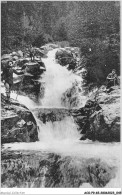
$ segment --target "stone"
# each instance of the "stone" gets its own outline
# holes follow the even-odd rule
[[[12,59],[12,56],[9,54],[4,54],[1,58],[1,60],[8,60]]]
[[[26,123],[23,119],[19,121],[18,121],[16,125],[19,127],[23,127]]]
[[[16,56],[16,55],[11,58],[14,60],[18,60],[19,59],[18,56]]]
[[[55,57],[59,64],[63,66],[66,66],[67,64],[72,65],[73,63],[72,64],[73,56],[71,52],[72,51],[67,51],[66,49],[62,48],[63,49],[58,49],[55,55]]]
[[[40,64],[37,62],[29,62],[25,64],[26,66],[26,72],[30,74],[31,74],[37,78],[39,77],[37,76],[40,76],[42,72],[42,70],[40,68]]]
[[[19,57],[23,57],[23,53],[20,49],[18,52],[17,50],[17,53]]]
[[[65,187],[69,188],[73,187],[77,188],[81,186],[86,183],[90,185],[95,188],[97,187],[101,188],[106,186],[110,181],[116,177],[116,165],[110,165],[106,162],[104,162],[96,158],[88,158],[78,157],[58,155],[53,153],[39,151],[33,152],[35,151],[27,151],[23,150],[18,152],[15,150],[10,151],[7,149],[2,151],[1,164],[1,187],[19,187],[23,188],[28,186],[37,188],[44,187],[51,187],[56,188]]]
[[[98,93],[95,101],[94,99],[91,100],[89,99],[86,103],[84,107],[74,111],[74,115],[72,112],[72,114],[79,128],[80,133],[83,134],[81,138],[81,140],[88,139],[95,141],[96,140],[103,142],[110,142],[114,141],[116,142],[120,142],[120,91],[119,86],[117,87],[118,86],[114,87],[110,94],[105,93],[100,89],[101,90],[96,93]],[[86,116],[86,119],[81,117]]]
[[[12,52],[12,56],[17,56],[17,52]]]
[[[17,62],[17,66],[19,67],[23,67],[25,64],[29,62],[29,59],[27,58],[19,58]]]
[[[33,109],[33,112],[36,117],[44,123],[49,122],[47,121],[52,121],[52,122],[56,121],[60,121],[64,119],[65,117],[70,116],[71,116],[70,110],[63,108],[35,108],[37,109]]]
[[[2,143],[19,142],[33,142],[38,140],[38,134],[37,125],[32,113],[24,106],[24,107],[20,104],[15,102],[15,104],[11,100],[11,108],[10,110],[6,109],[5,104],[5,103],[2,104],[1,121],[1,141]],[[5,102],[5,99],[4,100]]]

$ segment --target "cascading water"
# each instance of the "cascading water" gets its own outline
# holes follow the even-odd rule
[[[38,123],[40,127],[39,135],[39,139],[40,141],[49,143],[50,142],[56,142],[60,141],[62,142],[66,141],[64,142],[71,141],[77,141],[80,137],[80,136],[77,130],[77,126],[74,122],[73,118],[69,117],[65,117],[62,121],[56,121],[52,123],[51,121],[50,123],[50,121],[45,124],[43,124],[43,123],[39,121]]]
[[[66,91],[67,90],[73,86],[71,85],[77,81],[81,86],[82,80],[82,78],[74,74],[70,71],[68,71],[66,67],[63,67],[56,62],[55,58],[55,54],[57,50],[57,49],[52,50],[54,51],[49,51],[47,59],[43,59],[43,61],[45,64],[46,68],[46,72],[43,78],[43,79],[45,83],[45,93],[44,98],[42,101],[42,106],[45,107],[55,107],[53,108],[59,107],[63,107],[61,99],[63,95]],[[82,100],[82,104],[84,103]],[[85,100],[84,100],[85,102],[87,101]]]
[[[80,157],[81,158],[97,158],[108,163],[108,164],[119,167],[118,157],[120,154],[120,149],[119,144],[104,144],[97,142],[93,142],[88,140],[84,141],[79,141],[80,136],[75,123],[74,122],[73,118],[69,117],[65,117],[63,120],[59,121],[42,123],[36,116],[35,118],[39,127],[38,138],[39,136],[39,141],[34,143],[21,143],[5,144],[5,148],[11,147],[11,150],[30,150],[52,152],[65,155],[75,156],[76,158],[75,160]],[[44,108],[63,108],[61,99],[63,94],[67,90],[72,87],[72,84],[76,82],[81,83],[83,79],[71,72],[70,72],[65,68],[56,63],[55,58],[55,54],[57,50],[49,51],[47,59],[42,59],[46,67],[46,71],[41,81],[45,82],[45,93],[44,97],[41,101],[41,105],[38,105],[28,98],[23,96],[18,96],[18,100],[22,103],[26,105],[29,109],[38,107],[39,109]],[[119,183],[119,178],[117,175],[116,179],[108,184],[109,187],[113,186],[113,182],[115,184],[115,188]],[[41,187],[45,187],[45,174],[43,180]],[[82,98],[82,104],[86,103],[87,97],[84,101]],[[90,186],[84,184],[85,187]]]

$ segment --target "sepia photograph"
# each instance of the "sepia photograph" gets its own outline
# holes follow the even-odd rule
[[[43,190],[59,189],[60,195],[63,189],[78,189],[81,195],[84,188],[83,194],[92,194],[93,190],[102,189],[103,192],[108,189],[119,189],[116,193],[121,195],[121,186],[122,182],[120,173],[121,167],[121,150],[120,101],[121,97],[120,64],[120,1],[1,1],[1,108],[1,190],[4,195],[8,189],[19,190],[20,194],[26,194],[25,190],[30,189],[30,194],[37,190],[38,194],[42,194]],[[101,191],[95,191],[100,194]]]

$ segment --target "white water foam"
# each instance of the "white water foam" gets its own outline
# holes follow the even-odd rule
[[[82,83],[82,78],[79,76],[78,76],[71,72],[73,71],[68,71],[67,68],[60,65],[55,61],[55,54],[57,50],[57,49],[52,50],[54,51],[49,51],[47,59],[43,59],[44,64],[45,62],[46,70],[45,74],[43,77],[43,82],[45,82],[45,93],[44,98],[42,101],[42,105],[45,107],[62,107],[61,100],[61,98],[63,94],[67,89],[71,88],[73,83],[76,81]]]
[[[30,109],[34,109],[38,107],[38,106],[42,106],[40,105],[39,105],[29,98],[29,97],[17,94],[16,92],[11,92],[10,97],[11,98],[18,101],[19,103],[24,105],[28,108]],[[1,93],[3,93],[6,97],[5,88],[3,85],[1,88]]]
[[[99,158],[105,162],[110,165],[115,165],[119,164],[119,160],[120,156],[121,148],[119,143],[105,143],[93,142],[89,140],[83,141],[74,140],[70,139],[66,139],[56,140],[50,139],[50,137],[49,136],[47,142],[43,141],[40,141],[28,143],[8,143],[3,145],[4,149],[10,148],[8,149],[13,150],[29,150],[53,152],[62,154],[86,158]]]
[[[68,141],[72,142],[70,141],[75,141],[79,139],[80,137],[80,135],[77,129],[77,125],[74,122],[73,118],[69,117],[64,118],[62,121],[58,121],[52,122],[50,121],[45,124],[44,124],[40,121],[38,121],[38,124],[40,128],[38,129],[40,129],[38,135],[40,136],[38,136],[40,141],[48,143],[49,141],[49,143],[57,141],[61,141],[64,140],[68,142]]]
[[[121,184],[120,175],[120,153],[121,149],[120,144],[116,144],[114,143],[110,144],[106,143],[107,144],[99,143],[94,143],[88,140],[85,142],[64,140],[56,141],[58,140],[53,141],[49,139],[47,142],[47,143],[42,141],[38,142],[28,143],[14,143],[6,144],[4,145],[4,149],[10,148],[9,149],[9,150],[13,150],[22,151],[22,150],[38,151],[47,152],[45,153],[51,152],[65,156],[68,156],[75,157],[76,159],[83,158],[87,159],[91,158],[95,159],[99,159],[104,162],[106,162],[109,166],[113,166],[117,167],[116,177],[110,180],[110,182],[104,187],[107,188],[120,188]],[[79,187],[83,188],[92,188],[92,187],[89,183],[85,183],[81,186]]]

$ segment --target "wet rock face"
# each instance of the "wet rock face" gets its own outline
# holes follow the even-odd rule
[[[71,47],[73,48],[64,48],[57,50],[56,55],[55,53],[55,58],[61,66],[67,66],[68,71],[69,70],[73,70],[74,71],[77,66],[78,62],[77,64],[77,57],[79,54],[79,48],[75,48]]]
[[[105,187],[108,182],[115,177],[116,167],[111,166],[106,163],[102,162],[98,159],[83,159],[80,157],[62,157],[58,155],[51,153],[36,152],[32,151],[23,151],[19,152],[15,151],[6,151],[2,153],[2,162],[1,169],[2,167],[1,178],[1,187],[37,187],[35,188],[43,187],[82,187],[83,183],[88,183],[94,187]]]
[[[38,109],[34,109],[33,112],[36,116],[36,117],[42,121],[44,123],[49,122],[47,121],[52,121],[52,122],[56,121],[60,121],[64,119],[66,116],[70,116],[71,115],[70,110],[63,108],[40,108]]]
[[[116,88],[112,90],[112,92],[108,94],[103,92],[99,92],[99,93],[96,100],[88,100],[90,101],[86,103],[85,107],[79,109],[72,113],[74,117],[76,123],[78,124],[80,132],[84,135],[81,138],[81,140],[83,140],[87,138],[92,140],[94,141],[96,140],[104,142],[110,142],[115,141],[119,142],[120,140],[120,95],[118,89],[118,87],[116,87]]]
[[[100,113],[95,113],[95,115],[93,116],[91,116],[90,121],[90,131],[91,132],[87,133],[89,138],[92,138],[94,135],[94,139],[99,141],[108,142],[116,141],[118,142],[120,141],[120,117],[115,117],[115,118],[112,122],[111,124],[107,124],[104,118],[105,118],[105,117],[102,112],[98,112]],[[119,122],[117,122],[118,120]]]
[[[2,105],[1,122],[1,141],[2,143],[19,142],[33,142],[38,140],[38,136],[37,125],[35,120],[31,112],[26,108],[19,104],[20,105],[15,105],[16,103],[15,104],[11,104],[10,109],[9,109]]]
[[[69,108],[69,109],[78,107],[80,104],[81,106],[79,96],[82,96],[83,94],[81,91],[81,85],[80,85],[76,82],[75,81],[72,85],[72,87],[66,90],[63,94],[61,98],[62,105],[65,107]]]

